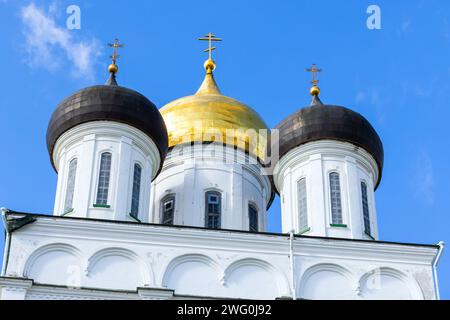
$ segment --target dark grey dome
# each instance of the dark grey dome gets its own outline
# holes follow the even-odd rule
[[[64,100],[53,113],[47,129],[47,145],[53,167],[55,168],[53,161],[53,151],[56,141],[63,133],[76,126],[85,123],[95,121],[114,121],[130,125],[140,130],[153,140],[159,150],[161,160],[160,171],[168,149],[168,141],[167,130],[163,119],[156,106],[143,95],[133,90],[115,85],[99,85],[86,88],[79,91]]]
[[[375,188],[377,188],[381,180],[384,157],[383,145],[377,133],[368,121],[360,114],[344,107],[331,105],[324,105],[320,103],[316,103],[309,107],[304,108],[296,112],[285,119],[275,128],[279,130],[279,146],[280,158],[288,152],[296,147],[309,142],[320,140],[336,140],[351,143],[362,148],[372,155],[378,165],[379,175]]]

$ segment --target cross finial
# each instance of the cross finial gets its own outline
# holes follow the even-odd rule
[[[109,43],[108,45],[113,48],[113,55],[110,56],[111,60],[112,58],[112,63],[109,65],[108,70],[110,74],[110,76],[107,82],[108,85],[117,85],[116,77],[115,76],[118,71],[119,70],[117,65],[116,64],[117,60],[120,56],[117,53],[118,48],[120,48],[124,47],[124,45],[120,43],[118,39],[116,38],[113,43]]]
[[[311,82],[314,86],[318,86],[317,85],[319,81],[318,79],[317,81],[317,73],[322,71],[322,69],[318,69],[316,66],[316,64],[312,64],[312,68],[310,68],[306,69],[307,72],[311,72],[313,80]]]
[[[120,48],[124,47],[124,44],[120,44],[119,40],[116,38],[113,43],[109,43],[108,45],[113,48],[113,55],[109,57],[112,59],[112,64],[116,65],[116,62],[119,57],[120,59],[120,57],[117,53],[118,48]]]
[[[208,34],[201,38],[198,38],[198,40],[203,41],[208,41],[208,48],[203,51],[209,53],[209,59],[212,60],[212,51],[213,51],[217,48],[212,46],[212,42],[219,42],[223,40],[220,38],[218,38],[210,32]]]

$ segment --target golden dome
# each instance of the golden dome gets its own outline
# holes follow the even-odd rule
[[[166,105],[160,110],[167,127],[169,139],[169,148],[180,144],[194,142],[208,142],[215,141],[230,144],[246,151],[262,160],[265,159],[268,131],[261,136],[259,129],[269,130],[267,126],[258,114],[250,107],[232,98],[222,95],[214,79],[212,72],[215,67],[214,61],[206,60],[205,65],[207,73],[203,82],[196,94],[178,99]]]

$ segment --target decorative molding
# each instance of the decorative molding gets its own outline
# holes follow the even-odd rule
[[[36,216],[37,221],[28,228],[16,234],[12,249],[16,254],[11,260],[10,272],[29,269],[29,267],[21,267],[21,261],[26,259],[26,265],[32,265],[33,261],[46,252],[59,249],[77,255],[82,268],[89,272],[102,258],[112,255],[123,256],[136,262],[148,277],[141,282],[150,286],[160,287],[167,286],[175,268],[185,262],[195,261],[206,264],[213,269],[212,273],[216,278],[218,289],[228,281],[235,271],[244,266],[257,266],[269,272],[279,288],[279,296],[289,295],[290,282],[286,280],[289,273],[289,240],[287,235],[238,232],[227,230],[213,230],[196,228],[142,224],[84,219]],[[364,290],[364,283],[368,266],[385,270],[394,269],[404,273],[403,278],[414,284],[419,283],[410,274],[424,275],[425,288],[433,286],[425,277],[429,271],[431,280],[431,265],[436,253],[436,247],[430,247],[368,241],[357,241],[301,236],[296,236],[294,242],[295,265],[298,272],[296,277],[297,288],[301,287],[302,282],[313,271],[328,269],[347,275],[356,298],[358,291]],[[50,289],[56,286],[39,284],[39,290],[32,289],[26,298],[74,298],[78,293],[80,298],[103,298],[104,294],[73,290],[64,289]],[[105,299],[125,298],[134,299],[145,298],[134,292],[135,288],[129,287],[130,292],[112,291],[114,295]],[[37,239],[44,244],[30,254],[25,253],[31,248],[33,239]],[[428,289],[423,293],[423,298],[432,299],[432,291]],[[223,292],[204,293],[209,296],[223,295]],[[27,247],[19,246],[24,241],[31,241]],[[307,265],[313,265],[304,272],[299,272]],[[92,246],[102,246],[92,253]],[[171,294],[167,291],[163,292],[163,298]],[[90,279],[85,278],[82,283],[89,283]],[[413,289],[420,293],[419,285]],[[147,298],[152,297],[152,288]]]
[[[51,243],[42,246],[32,252],[21,268],[23,277],[28,278],[28,277],[33,266],[37,259],[41,257],[41,256],[50,252],[64,252],[69,254],[77,258],[80,266],[84,265],[84,261],[82,252],[79,249],[72,245],[64,243]]]
[[[355,285],[351,285],[358,283],[356,276],[348,269],[340,264],[330,263],[318,263],[306,269],[303,273],[297,280],[297,288],[299,297],[303,298],[305,294],[304,289],[304,284],[308,281],[310,277],[321,271],[328,271],[335,272],[343,276],[348,280],[349,284],[353,287]]]
[[[218,151],[213,154],[206,152],[204,152],[205,146],[201,144],[182,146],[182,149],[174,149],[170,150],[164,162],[162,170],[155,184],[181,172],[186,169],[186,164],[189,164],[190,159],[196,161],[188,169],[201,170],[208,170],[212,169],[225,172],[230,173],[229,169],[222,168],[207,162],[222,163],[227,164],[224,159],[232,159],[236,155],[236,162],[230,163],[230,164],[240,164],[243,172],[244,170],[253,176],[260,184],[265,192],[266,205],[270,202],[272,187],[269,177],[263,174],[263,168],[257,161],[251,162],[249,156],[244,152],[239,149],[235,149],[228,146],[217,145],[213,146],[209,145],[207,150],[210,150],[211,147]],[[181,165],[183,167],[175,173],[171,173],[166,176],[162,173]],[[198,166],[200,162],[205,162],[202,166]]]
[[[99,221],[88,219],[41,217],[27,231],[27,235],[42,238],[52,238],[52,234],[59,238],[98,241],[105,241],[109,243],[132,243],[146,245],[154,245],[180,249],[193,247],[202,248],[206,246],[212,250],[225,247],[232,251],[271,253],[281,255],[287,254],[289,248],[287,235],[281,234],[277,235],[273,234],[254,233],[225,230],[212,230],[201,228],[196,228],[130,223],[122,223],[110,221]],[[295,237],[296,244],[295,249],[295,255],[307,255],[313,252],[315,256],[330,256],[344,258],[348,257],[359,260],[365,260],[389,259],[393,262],[410,262],[426,265],[431,264],[435,256],[437,249],[430,246],[424,246],[406,245],[373,241],[359,241],[308,236]]]
[[[270,263],[266,261],[260,259],[252,258],[244,258],[233,262],[226,268],[223,274],[221,281],[223,281],[223,285],[225,285],[229,277],[237,270],[242,267],[249,266],[256,266],[261,268],[267,271],[275,278],[278,289],[277,296],[282,296],[289,295],[291,291],[286,275],[282,271],[275,267]]]
[[[33,283],[33,280],[26,278],[22,278],[4,277],[0,277],[0,288],[7,288],[8,290],[17,291],[21,291],[25,290],[25,291],[32,287]]]
[[[186,254],[176,257],[170,261],[164,270],[163,275],[161,282],[161,286],[167,288],[167,284],[170,277],[175,268],[180,265],[187,262],[199,262],[204,264],[212,268],[216,273],[218,281],[221,281],[221,278],[223,278],[223,272],[218,263],[207,255],[199,254],[196,253],[192,254]]]
[[[361,276],[358,282],[358,287],[360,290],[360,294],[363,298],[365,293],[361,290],[367,282],[371,277],[379,275],[379,276],[384,275],[390,276],[400,281],[407,287],[412,299],[417,300],[423,300],[424,298],[423,292],[417,281],[413,277],[406,274],[406,273],[394,268],[382,266],[372,269]]]
[[[278,190],[279,190],[282,185],[281,177],[284,177],[284,173],[288,168],[292,168],[308,161],[314,156],[320,154],[322,159],[328,156],[341,157],[344,162],[347,155],[355,160],[357,164],[362,166],[367,171],[369,175],[373,175],[374,184],[376,184],[379,175],[377,163],[371,155],[362,148],[355,149],[353,144],[345,142],[330,140],[321,140],[304,144],[293,149],[283,156],[276,165],[274,171],[274,182]]]
[[[59,137],[55,145],[53,155],[53,160],[55,164],[56,170],[58,170],[60,156],[63,154],[64,149],[67,149],[77,143],[85,141],[85,137],[90,141],[94,141],[107,139],[111,139],[111,141],[122,143],[124,138],[133,142],[131,143],[144,152],[145,157],[149,156],[153,165],[152,172],[152,179],[154,178],[159,169],[161,160],[159,155],[159,151],[155,143],[145,134],[141,131],[133,127],[126,124],[110,121],[97,121],[93,122],[88,122],[77,126],[67,131]]]
[[[174,291],[169,289],[154,288],[148,287],[139,287],[141,288],[137,288],[137,290],[139,297],[143,300],[165,300],[172,299],[174,295]]]
[[[146,263],[138,254],[131,250],[119,247],[108,247],[95,252],[87,261],[87,265],[85,273],[88,276],[97,263],[103,259],[107,257],[114,256],[119,256],[127,259],[133,261],[137,265],[141,272],[141,277],[144,285],[154,285],[154,279],[153,272],[151,266]]]

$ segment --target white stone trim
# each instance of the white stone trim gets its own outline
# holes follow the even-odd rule
[[[33,272],[35,284],[27,296],[30,299],[75,299],[73,298],[142,299],[166,298],[173,295],[173,291],[165,290],[172,271],[182,262],[199,261],[212,268],[217,290],[205,291],[203,295],[207,297],[227,296],[231,298],[240,298],[237,292],[227,290],[228,280],[233,271],[248,266],[257,266],[267,272],[278,288],[273,297],[289,296],[291,284],[287,280],[290,263],[289,256],[290,242],[287,234],[267,234],[183,227],[173,227],[157,225],[58,217],[37,216],[37,221],[25,228],[17,230],[13,233],[7,275],[11,276],[18,275],[24,264],[29,264],[39,252],[61,247],[82,256],[80,265],[88,271],[77,286],[68,288],[66,283],[47,285],[39,282],[40,273]],[[434,299],[431,266],[436,254],[437,248],[430,246],[423,246],[392,243],[311,237],[295,237],[293,250],[294,258],[296,283],[308,275],[307,271],[315,266],[332,264],[348,270],[352,275],[348,282],[354,290],[354,299],[365,298],[357,295],[357,290],[364,275],[377,268],[390,268],[400,274],[404,274],[406,283],[410,283],[409,289],[413,295],[418,286],[423,289],[423,299]],[[104,284],[95,281],[95,275],[89,276],[89,269],[95,261],[108,252],[115,256],[125,254],[148,272],[147,280],[140,279],[138,286],[146,289],[147,294],[136,294],[135,290],[143,291],[132,286],[123,288],[127,291],[110,289],[110,280],[104,279]],[[178,298],[175,288],[169,288],[175,291],[173,298]],[[188,296],[190,290],[182,289]],[[93,294],[86,290],[96,290]],[[45,273],[45,268],[39,271]]]
[[[124,245],[128,243],[145,245],[153,244],[176,248],[194,248],[198,246],[204,246],[206,242],[211,250],[227,248],[233,251],[239,251],[261,253],[272,253],[283,256],[288,254],[289,250],[288,235],[278,235],[243,232],[235,232],[227,230],[213,230],[187,227],[183,228],[133,223],[118,223],[85,219],[79,219],[61,218],[53,220],[52,217],[42,217],[33,223],[33,228],[27,228],[27,235],[43,239],[47,238],[51,229],[53,234],[57,234],[60,240],[71,241],[78,239],[102,240],[107,241],[113,247],[115,242]],[[429,246],[420,246],[404,244],[338,239],[329,240],[325,238],[315,237],[296,237],[294,251],[296,256],[326,256],[352,259],[362,261],[375,261],[389,254],[392,263],[408,263],[413,262],[417,264],[430,265],[434,259],[437,249]]]
[[[25,279],[16,278],[0,277],[0,300],[25,300],[28,291],[32,287],[33,283],[31,280]]]
[[[290,167],[294,166],[304,161],[308,161],[310,157],[319,154],[323,157],[328,155],[342,157],[347,156],[355,158],[366,170],[372,174],[374,186],[376,184],[379,174],[378,166],[374,158],[365,150],[350,143],[331,140],[318,140],[320,141],[309,142],[291,150],[282,157],[276,165],[274,171],[274,182],[278,190],[282,184],[280,179],[284,176],[284,172]]]
[[[86,139],[93,140],[100,136],[107,141],[108,136],[123,137],[128,138],[129,143],[137,144],[138,148],[145,152],[145,156],[149,156],[154,166],[152,173],[152,179],[154,178],[160,167],[161,159],[156,155],[160,155],[159,150],[151,138],[141,131],[129,125],[111,121],[93,121],[82,124],[70,129],[61,135],[56,142],[53,152],[53,161],[58,172],[58,166],[63,147],[67,148],[76,143],[80,143]]]
[[[257,162],[256,158],[250,156],[241,150],[239,149],[235,149],[227,145],[224,146],[220,145],[205,145],[197,143],[192,146],[188,145],[181,146],[176,149],[172,149],[168,154],[165,160],[162,171],[165,171],[175,166],[191,161],[195,163],[195,159],[206,161],[210,161],[219,162],[228,157],[231,158],[235,155],[237,156],[237,163],[242,164],[242,169],[249,172],[259,181],[262,186],[264,186],[265,196],[268,199],[267,204],[270,199],[271,191],[271,184],[269,178],[265,175],[261,165]],[[217,170],[223,170],[224,172],[228,172],[226,168],[214,167]],[[214,155],[208,152],[212,150],[216,151]],[[206,169],[207,167],[202,168],[196,168],[199,170]],[[183,154],[179,154],[182,150]],[[192,151],[194,155],[190,155]]]

